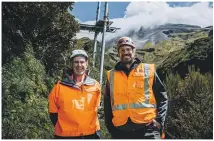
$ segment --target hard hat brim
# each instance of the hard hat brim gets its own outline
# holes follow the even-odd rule
[[[118,49],[121,47],[126,45],[131,47],[134,48],[135,48],[135,46],[125,43],[124,44],[120,44],[118,47]]]

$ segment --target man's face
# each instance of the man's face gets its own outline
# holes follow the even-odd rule
[[[121,47],[120,47],[118,51],[118,54],[122,63],[127,64],[132,63],[133,60],[135,55],[135,50],[131,48],[133,47],[125,45]]]
[[[74,72],[76,75],[83,75],[85,72],[87,68],[88,64],[88,61],[84,58],[86,57],[78,56],[73,58],[73,63],[72,61],[73,65],[72,63]]]

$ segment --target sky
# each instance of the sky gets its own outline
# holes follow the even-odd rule
[[[78,2],[74,4],[74,7],[72,13],[76,18],[82,22],[91,21],[96,19],[97,2]],[[110,19],[115,18],[120,18],[124,16],[124,11],[125,13],[126,8],[130,2],[109,2],[108,5],[109,10],[110,14],[109,13]],[[100,13],[100,19],[103,19],[104,11],[104,2],[101,2]],[[84,11],[83,9],[84,6]]]
[[[197,25],[203,27],[213,25],[213,2],[148,2],[143,1],[139,2],[108,2],[109,13],[110,21],[113,21],[113,24],[110,26],[122,28],[114,33],[106,33],[106,40],[109,40],[113,38],[118,36],[122,36],[130,30],[139,30],[141,26],[146,28],[168,23],[183,24]],[[76,2],[71,13],[73,14],[80,23],[89,24],[95,24],[97,6],[97,2]],[[86,37],[93,39],[94,34],[87,31],[82,31],[77,34],[77,38]],[[101,5],[100,15],[100,19],[103,19],[104,9],[104,2],[102,2]],[[100,33],[97,40],[101,40],[101,35]]]

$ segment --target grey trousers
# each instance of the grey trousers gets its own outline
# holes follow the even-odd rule
[[[157,127],[151,126],[147,126],[147,127],[140,129],[130,131],[126,131],[118,129],[117,129],[112,132],[111,131],[112,139],[161,139],[160,135],[160,131]]]

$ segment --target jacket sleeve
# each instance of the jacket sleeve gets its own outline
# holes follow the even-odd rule
[[[55,126],[57,122],[58,118],[58,106],[57,101],[58,97],[57,94],[58,84],[55,84],[55,85],[51,91],[48,97],[49,116],[51,120],[51,121],[53,124]]]
[[[48,102],[49,106],[48,104],[49,109],[49,113],[58,113],[58,102],[57,104],[58,98],[58,90],[59,88],[58,83],[56,84],[55,85],[51,91],[48,97]]]
[[[161,125],[161,132],[163,129],[165,120],[167,112],[168,106],[168,99],[166,91],[164,86],[157,74],[155,71],[155,74],[153,86],[153,90],[155,97],[157,105],[157,110],[158,114],[156,118],[156,121],[160,123]]]
[[[58,120],[58,113],[50,113],[49,116],[53,125],[55,126]]]
[[[104,110],[105,124],[110,134],[114,133],[112,132],[117,128],[113,125],[112,120],[113,116],[112,111],[110,97],[110,90],[109,83],[107,80],[106,83],[104,97]]]

